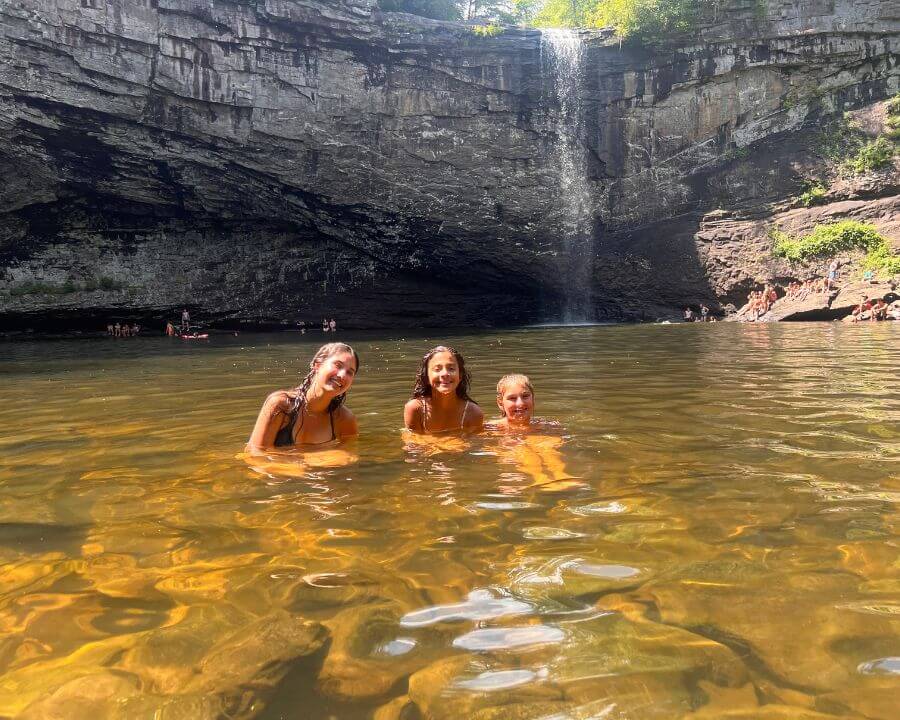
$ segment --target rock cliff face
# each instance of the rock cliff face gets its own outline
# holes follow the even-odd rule
[[[347,326],[503,324],[553,318],[572,291],[560,238],[568,205],[561,197],[559,103],[539,31],[515,29],[484,38],[464,27],[379,12],[367,0],[8,0],[0,6],[0,313],[7,328],[45,323],[93,323],[105,317],[164,318],[184,304],[211,321],[278,323],[336,315]],[[701,226],[704,213],[717,207],[758,207],[793,190],[796,177],[784,149],[824,115],[871,103],[896,92],[900,76],[900,8],[894,0],[737,3],[703,30],[703,43],[654,52],[620,47],[606,32],[584,33],[577,97],[579,149],[583,155],[592,236],[574,251],[593,267],[588,293],[595,318],[610,319],[662,315],[687,302],[727,300],[744,290],[754,273],[730,267]],[[896,211],[896,187],[886,183],[886,213]]]

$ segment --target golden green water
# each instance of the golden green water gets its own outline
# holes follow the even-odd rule
[[[323,336],[250,335],[195,344],[155,338],[0,345],[0,717],[51,718],[492,718],[896,718],[900,699],[900,558],[897,533],[900,496],[900,327],[880,325],[686,325],[536,329],[449,337],[350,337],[364,360],[349,403],[362,426],[354,463],[339,467],[255,466],[238,456],[266,393],[290,385]],[[418,357],[439,339],[462,349],[474,375],[474,397],[492,410],[492,385],[505,372],[528,372],[536,384],[537,415],[559,419],[565,428],[561,446],[534,450],[489,437],[438,447],[406,447],[399,427]],[[579,478],[582,484],[545,482],[554,474]]]

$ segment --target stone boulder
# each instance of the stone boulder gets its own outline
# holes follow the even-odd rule
[[[871,301],[881,297],[889,305],[900,297],[900,289],[896,280],[890,281],[866,282],[861,281],[852,283],[842,286],[830,306],[832,310],[843,316],[849,315],[855,307],[859,305],[863,296],[867,296]]]

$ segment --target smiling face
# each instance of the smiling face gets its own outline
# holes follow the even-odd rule
[[[534,410],[534,398],[532,390],[526,382],[512,381],[505,385],[501,395],[497,399],[499,409],[511,425],[525,425],[530,423]]]
[[[339,395],[347,392],[352,385],[356,375],[357,369],[356,359],[352,353],[347,351],[338,351],[319,362],[315,367],[316,373],[315,382],[324,393],[330,395]]]
[[[450,395],[455,393],[460,381],[460,369],[454,354],[448,351],[441,351],[434,354],[428,362],[427,369],[428,380],[433,392],[443,395]]]

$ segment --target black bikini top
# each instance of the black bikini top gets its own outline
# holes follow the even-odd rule
[[[302,415],[302,407],[290,414],[289,420],[288,424],[279,430],[275,438],[274,447],[283,447],[295,445],[294,436],[294,429],[298,415]],[[331,429],[331,439],[323,442],[329,442],[336,439],[334,424],[333,411],[329,409],[328,413]],[[304,418],[302,417],[300,427],[302,428]],[[315,443],[319,445],[325,443]]]

